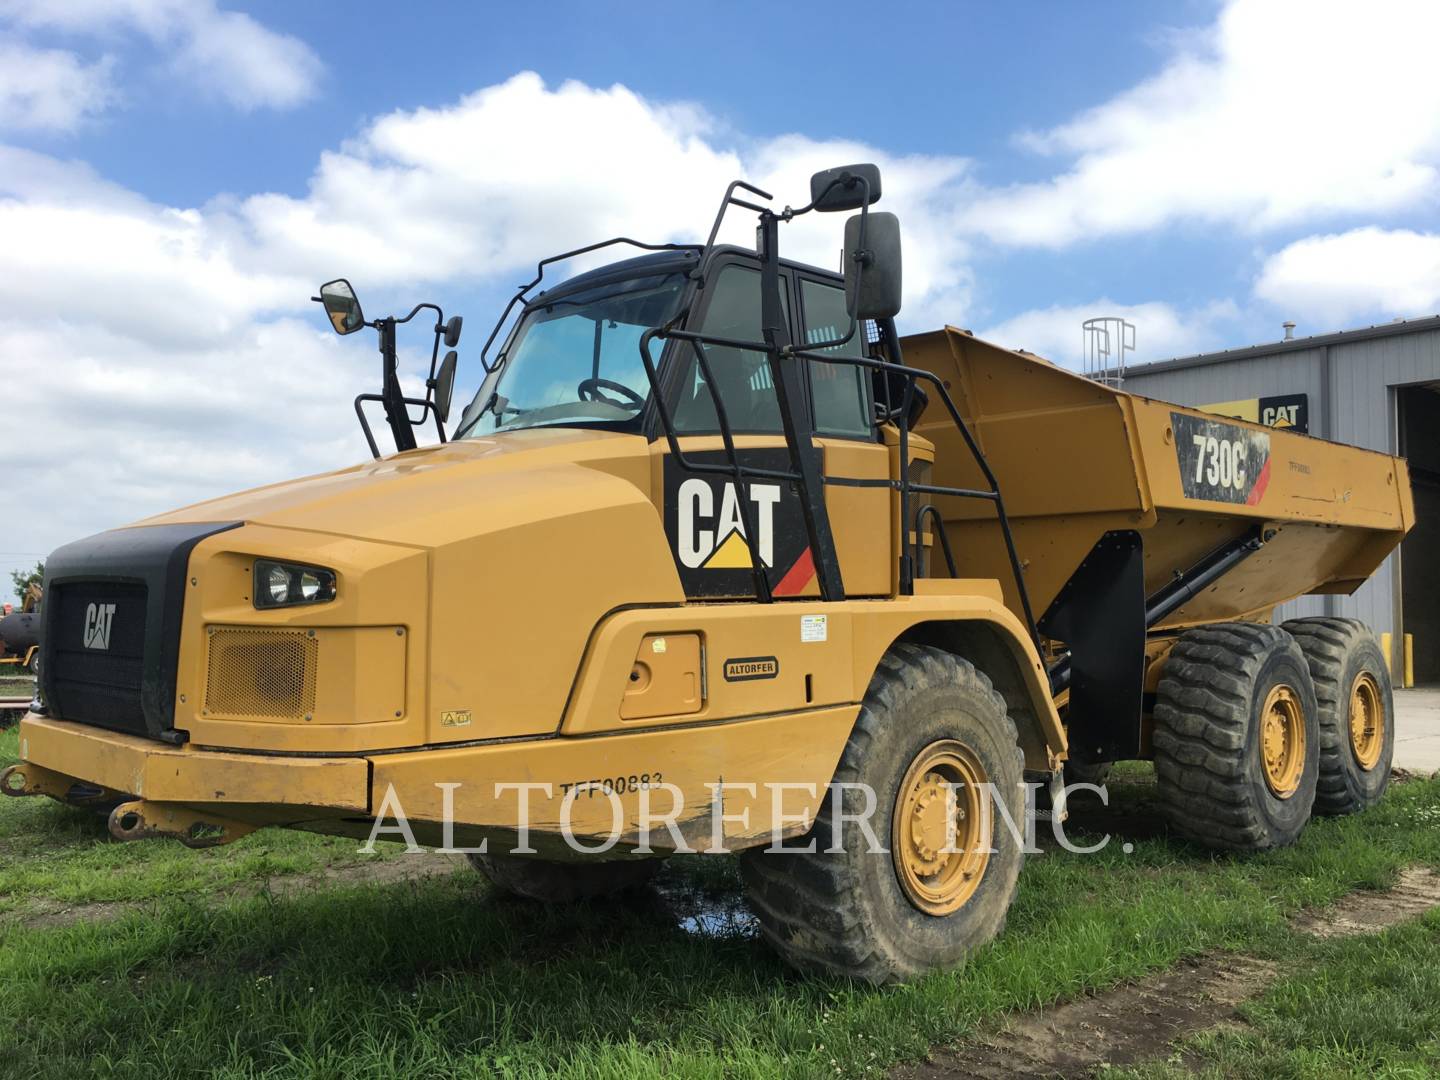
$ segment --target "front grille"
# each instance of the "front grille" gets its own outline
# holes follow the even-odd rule
[[[176,744],[185,742],[188,733],[174,727],[182,616],[187,590],[187,568],[193,548],[207,538],[236,527],[240,523],[178,523],[116,529],[71,543],[51,553],[46,565],[39,692],[51,715],[69,721],[98,725]]]
[[[78,582],[57,586],[46,599],[48,622],[46,646],[50,657],[45,663],[54,686],[50,695],[64,700],[67,714],[94,724],[127,731],[143,732],[147,729],[142,700],[148,595],[146,585],[136,583]]]
[[[208,635],[208,658],[204,707],[207,715],[298,720],[308,718],[315,709],[318,642],[314,634],[300,629],[213,628]]]

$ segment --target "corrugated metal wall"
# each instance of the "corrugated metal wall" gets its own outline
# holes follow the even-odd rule
[[[1279,353],[1204,363],[1169,370],[1147,371],[1142,365],[1127,373],[1124,390],[1190,406],[1196,406],[1280,394],[1307,393],[1309,402],[1310,434],[1390,453],[1397,451],[1394,386],[1440,381],[1440,331],[1428,329],[1363,340],[1339,342],[1312,348],[1290,346]],[[1282,607],[1276,619],[1333,613],[1363,619],[1378,633],[1396,632],[1397,556],[1393,554],[1368,582],[1351,597],[1305,597]]]

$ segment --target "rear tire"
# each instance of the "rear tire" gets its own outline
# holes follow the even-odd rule
[[[542,903],[565,904],[600,898],[642,886],[658,871],[660,860],[638,858],[622,861],[586,862],[564,862],[521,856],[476,853],[467,855],[469,862],[494,885],[507,893]]]
[[[1324,815],[1354,814],[1378,803],[1389,784],[1394,745],[1394,712],[1392,684],[1382,652],[1371,630],[1358,620],[1338,618],[1309,618],[1286,622],[1283,627],[1294,636],[1308,661],[1316,692],[1321,745],[1315,810]]]
[[[1280,627],[1230,622],[1184,632],[1165,662],[1158,687],[1153,738],[1158,794],[1174,829],[1204,846],[1236,850],[1261,850],[1292,844],[1310,818],[1318,780],[1320,739],[1315,691],[1306,658],[1295,640]]]
[[[739,856],[747,897],[767,939],[792,965],[878,984],[912,979],[935,969],[955,966],[1002,931],[1025,853],[981,785],[992,784],[1019,828],[1024,822],[1023,754],[1002,698],[971,664],[937,648],[901,643],[885,654],[873,678],[835,774],[835,783],[866,785],[875,793],[870,825],[882,850],[872,852],[862,825],[852,818],[835,821],[835,792],[825,798],[810,834],[786,847],[800,849],[813,841],[816,851],[749,849]],[[934,837],[944,834],[948,810],[942,784],[953,784],[956,832],[950,853]],[[863,813],[868,801],[862,788],[849,786],[838,793],[847,816]],[[986,810],[976,815],[974,797],[984,798]],[[984,842],[985,813],[989,813],[989,840]]]

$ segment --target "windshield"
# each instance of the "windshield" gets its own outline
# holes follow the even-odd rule
[[[461,437],[539,426],[620,423],[635,420],[651,393],[638,346],[641,334],[673,317],[687,278],[682,272],[609,283],[553,299],[542,298],[527,310],[496,366],[469,407],[459,429]],[[652,355],[658,360],[660,344],[652,345]]]

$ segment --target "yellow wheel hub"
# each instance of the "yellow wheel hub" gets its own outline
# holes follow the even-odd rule
[[[1268,694],[1261,712],[1261,740],[1262,762],[1267,785],[1273,794],[1282,799],[1289,798],[1298,789],[1303,772],[1306,755],[1305,717],[1299,698],[1291,687],[1282,684],[1274,687]]]
[[[1375,767],[1381,755],[1385,732],[1385,719],[1379,687],[1373,675],[1368,672],[1360,672],[1351,688],[1349,707],[1349,734],[1352,751],[1356,761],[1367,772]]]
[[[924,748],[911,763],[898,791],[893,818],[892,857],[902,889],[915,908],[936,916],[948,915],[962,906],[977,890],[989,859],[993,829],[986,790],[987,774],[974,752],[956,740],[939,740]]]

